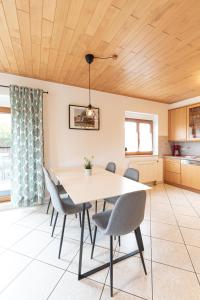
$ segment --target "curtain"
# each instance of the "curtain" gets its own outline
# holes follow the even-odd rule
[[[42,90],[16,86],[10,86],[11,115],[12,121],[11,158],[12,161],[11,166],[12,170],[11,171],[12,185],[11,200],[14,206],[21,207],[32,206],[36,204],[42,204],[44,199],[44,181],[42,168],[43,162],[43,94]]]

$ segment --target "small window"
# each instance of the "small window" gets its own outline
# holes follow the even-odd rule
[[[149,120],[145,120],[126,118],[125,121],[125,149],[126,155],[138,155],[153,154],[153,121]]]

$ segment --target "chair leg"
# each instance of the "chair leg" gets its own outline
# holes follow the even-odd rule
[[[94,234],[92,245],[91,258],[92,260],[93,258],[94,250],[96,238],[97,229],[97,225],[96,227],[95,225]]]
[[[105,211],[106,205],[106,201],[104,199],[103,207],[103,211]]]
[[[59,252],[58,257],[60,260],[60,258],[62,247],[63,240],[65,228],[66,219],[66,215],[64,215],[63,223],[61,236],[60,241]]]
[[[51,217],[50,224],[51,227],[52,225],[54,214],[54,212],[55,210],[53,206]]]
[[[46,214],[48,214],[51,202],[51,197],[50,197],[47,208]]]
[[[145,275],[147,275],[146,267],[145,264],[143,255],[142,251],[144,250],[143,245],[143,241],[141,245],[142,238],[140,229],[139,227],[135,230],[135,234],[138,247],[140,255],[140,256],[142,263]]]
[[[57,221],[58,216],[58,212],[57,211],[56,215],[53,227],[51,236],[52,238],[55,230],[55,229]]]
[[[140,228],[139,226],[135,231],[135,235],[136,239],[138,244],[139,242],[140,248],[141,249],[139,250],[144,251],[144,247]]]
[[[95,213],[97,213],[97,199],[95,202]]]
[[[118,236],[118,241],[120,247],[121,245],[121,238],[122,237]]]
[[[113,297],[113,238],[114,237],[110,236],[110,296]]]
[[[87,217],[88,221],[89,231],[91,243],[92,243],[92,236],[91,225],[90,221],[89,210],[87,209],[86,213],[87,211]]]
[[[77,218],[77,212],[75,215],[75,218]]]
[[[81,228],[81,213],[79,213],[79,218],[80,226]]]

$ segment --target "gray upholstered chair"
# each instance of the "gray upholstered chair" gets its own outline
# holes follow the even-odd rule
[[[108,162],[108,164],[106,166],[105,170],[110,172],[115,173],[116,171],[116,164],[113,162]]]
[[[139,171],[136,169],[132,168],[128,168],[125,172],[123,176],[127,178],[135,181],[139,181]],[[104,199],[103,210],[104,212],[106,205],[106,203],[109,203],[115,205],[116,201],[117,201],[118,197],[112,197]]]
[[[104,234],[110,236],[110,278],[111,298],[113,295],[113,236],[118,236],[125,235],[133,231],[135,232],[136,239],[139,251],[145,274],[147,274],[144,260],[142,252],[144,250],[140,228],[140,224],[141,224],[144,218],[145,207],[146,199],[146,191],[140,191],[123,195],[118,198],[114,207],[113,210],[109,210],[105,211],[95,214],[92,218],[95,224],[95,228],[92,249],[91,258],[93,258],[97,229],[97,228],[101,230]]]
[[[116,169],[116,164],[113,162],[108,162],[105,168],[105,170],[110,172],[115,173]],[[95,213],[97,213],[97,201],[95,201]]]
[[[56,184],[56,187],[60,196],[62,197],[60,198],[65,197],[65,198],[67,197],[67,193],[62,185],[58,184]],[[54,215],[54,208],[53,206],[50,220],[50,225],[51,227],[52,223]],[[50,195],[48,204],[46,214],[48,214],[51,203],[51,197]],[[48,175],[52,180],[53,182],[53,180],[48,170],[43,166],[43,167],[46,171],[48,174]]]
[[[45,178],[46,187],[51,197],[52,204],[56,212],[56,215],[52,231],[52,236],[53,236],[57,221],[58,215],[59,213],[64,215],[63,222],[62,231],[60,240],[60,244],[58,258],[60,258],[63,240],[65,228],[66,218],[67,215],[76,214],[80,214],[83,210],[83,204],[75,205],[72,200],[69,196],[66,198],[61,198],[56,187],[55,183],[54,183],[46,169],[43,166],[43,170]],[[92,238],[91,227],[90,223],[89,210],[92,206],[90,203],[86,203],[86,208],[88,223],[91,242],[92,244]]]

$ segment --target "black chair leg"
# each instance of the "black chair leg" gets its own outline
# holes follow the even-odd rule
[[[103,211],[105,211],[106,205],[106,201],[104,199],[103,207]]]
[[[79,213],[79,218],[80,226],[81,228],[81,213]]]
[[[139,250],[144,251],[144,247],[140,228],[139,226],[135,231],[135,235],[136,239],[138,244],[139,242],[140,248],[141,249]]]
[[[54,213],[54,209],[55,210],[53,206],[51,217],[50,224],[51,227],[52,225]]]
[[[95,202],[95,213],[97,213],[97,199]]]
[[[55,230],[55,229],[57,221],[58,216],[58,212],[57,211],[56,215],[53,227],[51,236],[52,238]]]
[[[140,255],[140,256],[142,263],[145,275],[147,275],[146,267],[145,264],[143,255],[142,251],[144,250],[143,243],[143,241],[141,245],[142,238],[140,228],[138,228],[135,230],[135,234],[138,247]]]
[[[91,225],[90,220],[89,211],[87,208],[87,217],[88,221],[89,231],[91,243],[92,243],[92,236]]]
[[[51,197],[50,197],[47,208],[46,214],[48,214],[51,202]]]
[[[93,258],[94,250],[96,238],[97,229],[97,225],[96,227],[95,225],[94,234],[92,245],[91,258],[92,260]]]
[[[113,238],[114,237],[110,236],[110,296],[113,297]]]
[[[120,247],[121,245],[121,238],[122,237],[118,236],[118,241]]]
[[[59,252],[58,257],[60,260],[60,258],[62,247],[63,240],[65,228],[66,219],[66,215],[64,215],[63,223],[61,236],[60,241]]]

